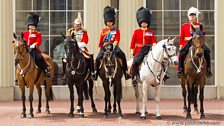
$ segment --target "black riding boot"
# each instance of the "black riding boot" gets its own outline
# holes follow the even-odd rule
[[[137,81],[138,69],[138,65],[134,64],[133,65],[132,79],[132,85],[135,86],[136,86],[138,82]]]
[[[123,67],[122,65],[122,67],[124,74],[126,80],[127,80],[131,78],[131,76],[128,71],[127,62],[125,57],[121,57]]]
[[[180,78],[182,77],[184,72],[183,69],[185,57],[181,54],[180,53],[180,57],[178,66],[177,77]]]
[[[39,61],[41,65],[43,70],[44,70],[45,74],[47,77],[48,78],[52,77],[51,76],[51,72],[50,74],[48,67],[47,69],[47,65],[43,57],[39,59],[41,61]]]
[[[211,66],[210,53],[206,53],[205,51],[204,56],[205,54],[205,59],[207,63],[207,74],[206,72],[207,77],[209,77],[213,76],[213,74],[211,70]]]

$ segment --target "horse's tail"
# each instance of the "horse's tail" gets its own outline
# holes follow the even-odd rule
[[[46,98],[47,96],[49,101],[53,101],[55,99],[55,95],[54,97],[52,86],[48,85],[47,84],[46,80],[45,79],[44,84],[46,96]],[[49,86],[51,87],[46,87]],[[47,95],[48,93],[48,97]],[[48,90],[48,88],[49,88],[49,89]]]

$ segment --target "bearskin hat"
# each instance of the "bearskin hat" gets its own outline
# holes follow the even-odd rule
[[[138,9],[136,15],[136,17],[139,27],[141,27],[141,23],[143,22],[147,22],[148,24],[148,28],[150,26],[151,22],[151,11],[149,9],[142,7]]]
[[[115,21],[115,9],[111,7],[107,6],[104,8],[104,15],[103,13],[104,18],[104,22],[106,26],[106,22],[113,22],[114,25]]]
[[[37,27],[38,22],[39,24],[39,16],[36,14],[32,12],[28,14],[27,17],[27,27],[30,25],[35,25]]]

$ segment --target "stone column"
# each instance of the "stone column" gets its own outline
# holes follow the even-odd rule
[[[0,3],[0,18],[1,16],[0,25],[0,68],[0,100],[13,100],[14,98],[14,92],[13,88],[14,82],[14,70],[13,51],[12,45],[13,35],[13,4],[12,0],[1,0]]]
[[[215,1],[215,32],[216,36],[215,45],[215,83],[217,87],[217,98],[220,99],[224,99],[224,81],[223,77],[224,73],[224,66],[223,68],[224,60],[224,41],[224,36],[223,38],[224,32],[224,23],[223,25],[224,19],[224,10],[223,5],[224,7],[224,1],[220,0],[216,0],[218,1]]]

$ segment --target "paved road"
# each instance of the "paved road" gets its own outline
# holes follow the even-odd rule
[[[55,100],[57,101],[50,102],[50,106],[51,114],[48,115],[44,113],[38,114],[34,114],[35,118],[31,119],[26,118],[22,119],[20,118],[21,108],[21,101],[10,101],[0,102],[0,126],[151,126],[149,125],[158,126],[162,125],[166,126],[170,125],[171,126],[190,125],[189,126],[197,125],[218,126],[224,126],[224,100],[205,100],[204,105],[206,118],[202,120],[199,119],[200,115],[192,112],[192,119],[185,119],[182,108],[183,108],[183,104],[182,100],[161,100],[161,108],[162,120],[155,120],[155,102],[152,100],[148,100],[147,105],[148,111],[149,113],[146,120],[140,120],[139,115],[135,115],[135,101],[122,101],[122,110],[124,115],[123,119],[118,119],[118,116],[116,114],[112,114],[107,118],[103,118],[104,102],[102,101],[95,101],[99,113],[91,113],[90,101],[84,101],[85,113],[85,118],[79,118],[77,113],[74,118],[68,117],[67,113],[69,112],[69,100]],[[34,110],[37,110],[37,101],[34,101]],[[26,102],[27,110],[29,110],[29,104],[30,103]],[[44,107],[41,111],[45,111]],[[42,105],[45,106],[45,101]]]

